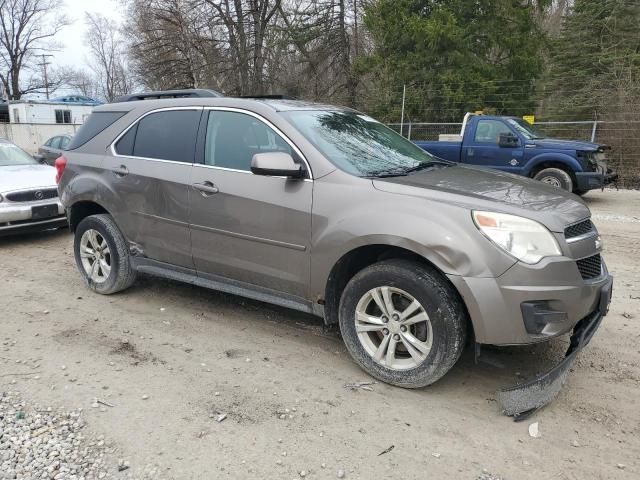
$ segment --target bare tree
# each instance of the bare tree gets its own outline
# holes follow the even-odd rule
[[[136,74],[141,77],[145,86],[154,89],[208,87],[222,89],[223,85],[221,71],[225,70],[226,60],[218,47],[217,34],[211,30],[212,26],[205,12],[200,11],[195,5],[194,0],[131,0],[126,29],[136,33],[130,36],[129,55]]]
[[[90,72],[82,68],[77,69],[71,68],[65,68],[62,75],[64,86],[76,93],[87,97],[96,98],[101,96],[100,86],[98,84],[94,75]]]
[[[265,43],[269,28],[272,24],[272,20],[278,11],[282,0],[204,0],[204,5],[209,7],[213,21],[219,21],[226,29],[226,41],[229,50],[228,54],[238,75],[237,84],[237,94],[261,94],[265,91],[264,70],[266,58]]]
[[[63,0],[0,0],[0,79],[6,95],[9,99],[16,100],[25,94],[40,91],[47,87],[51,90],[57,85],[44,85],[44,78],[39,79],[36,75],[24,83],[21,77],[25,70],[37,72],[34,63],[38,51],[48,47],[52,47],[51,42],[56,34],[70,22],[61,12],[63,5]]]
[[[335,100],[355,106],[361,79],[354,65],[359,55],[368,50],[365,30],[360,28],[364,7],[373,0],[130,0],[127,27],[130,34],[129,54],[134,70],[146,87],[154,89],[173,88],[211,87],[229,94],[255,94],[282,93],[319,100]]]
[[[372,0],[291,0],[280,8],[280,14],[283,20],[285,33],[299,54],[298,61],[308,67],[309,82],[313,87],[312,98],[322,100],[336,100],[355,106],[360,79],[353,65],[362,51],[365,40],[360,26],[365,5]]]
[[[89,29],[87,35],[87,43],[92,56],[90,66],[94,73],[102,96],[108,101],[113,101],[116,97],[131,92],[133,82],[128,70],[125,47],[126,43],[120,31],[119,24],[99,14],[86,13],[86,22]]]

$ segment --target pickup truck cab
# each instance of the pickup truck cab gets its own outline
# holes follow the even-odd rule
[[[460,135],[441,135],[439,141],[415,141],[417,145],[432,154],[444,159],[456,162],[498,169],[507,172],[532,178],[577,194],[581,195],[592,189],[601,188],[617,179],[618,175],[607,167],[605,151],[610,150],[609,146],[588,142],[547,138],[526,121],[516,117],[488,116],[467,113],[465,117]]]

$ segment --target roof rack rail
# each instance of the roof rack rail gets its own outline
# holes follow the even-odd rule
[[[262,95],[242,95],[238,98],[251,99],[261,99],[282,100],[296,100],[296,98],[288,95],[276,94],[266,94]]]
[[[115,99],[113,103],[128,102],[132,101],[169,98],[201,98],[222,97],[223,95],[216,91],[208,89],[184,89],[180,90],[171,90],[146,92],[124,95]]]

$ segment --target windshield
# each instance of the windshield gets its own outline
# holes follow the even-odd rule
[[[529,140],[540,139],[545,137],[530,124],[524,120],[508,118],[510,119],[507,119],[508,123],[514,127],[519,133]]]
[[[291,111],[282,113],[317,149],[339,168],[354,175],[364,177],[398,176],[429,168],[447,166],[451,163],[438,159],[379,122],[365,115],[354,112],[324,111]]]
[[[39,164],[36,160],[20,148],[10,143],[0,143],[0,167],[5,166],[11,166],[24,165]]]

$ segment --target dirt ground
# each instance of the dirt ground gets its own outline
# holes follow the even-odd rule
[[[562,356],[567,338],[536,347],[489,349],[477,365],[470,347],[450,374],[429,388],[412,391],[377,383],[370,391],[345,389],[345,383],[370,380],[352,361],[336,332],[323,332],[321,320],[311,316],[217,292],[145,276],[125,293],[107,297],[94,294],[83,286],[72,257],[72,237],[65,231],[0,239],[0,391],[16,391],[35,404],[72,409],[82,408],[88,434],[103,435],[108,448],[105,461],[113,467],[113,478],[136,476],[155,465],[161,473],[154,478],[197,479],[284,479],[301,478],[336,478],[340,468],[348,479],[477,478],[482,475],[513,479],[640,479],[640,191],[607,191],[590,193],[586,197],[604,241],[606,261],[615,278],[612,309],[588,348],[582,352],[559,398],[528,421],[517,424],[501,414],[494,398],[495,389],[516,382]],[[542,438],[530,438],[527,426],[537,420]],[[129,460],[131,469],[117,474],[117,458]],[[112,405],[92,408],[96,397]],[[225,421],[216,422],[218,414],[227,414]]]

